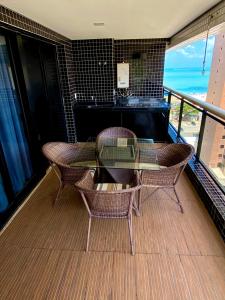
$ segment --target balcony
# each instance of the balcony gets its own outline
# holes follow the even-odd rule
[[[225,287],[224,281],[225,275],[225,253],[224,244],[203,204],[186,175],[182,176],[178,186],[178,191],[183,204],[185,213],[182,215],[177,208],[176,204],[159,191],[149,198],[150,191],[142,190],[143,205],[141,217],[134,217],[134,232],[136,244],[136,256],[131,256],[129,252],[129,242],[127,234],[127,223],[122,220],[96,220],[93,224],[90,245],[90,252],[84,253],[88,218],[85,208],[78,193],[69,187],[65,189],[59,202],[52,209],[52,201],[57,191],[59,181],[51,171],[33,193],[28,201],[1,235],[0,241],[1,249],[0,258],[1,262],[0,273],[1,299],[122,299],[224,299]]]
[[[151,1],[109,1],[106,6],[98,0],[94,6],[86,1],[55,1],[52,14],[52,0],[30,1],[2,1],[0,8],[0,228],[0,299],[79,299],[157,300],[166,299],[204,299],[221,300],[225,298],[225,140],[225,74],[225,44],[225,1],[209,0],[190,1],[181,5],[178,0],[160,1],[153,5]],[[70,147],[76,147],[78,142],[93,142],[99,133],[107,127],[126,127],[134,136],[135,143],[150,143],[154,149],[154,141],[166,143],[189,143],[194,146],[195,154],[189,161],[177,184],[177,191],[184,209],[184,214],[181,213],[172,192],[167,194],[159,190],[154,193],[152,188],[141,187],[141,213],[138,217],[132,209],[135,247],[135,256],[130,255],[127,220],[111,219],[94,219],[91,230],[89,252],[85,252],[88,218],[87,210],[78,191],[72,186],[65,186],[59,200],[53,205],[59,186],[58,178],[42,153],[43,144],[54,141],[62,141],[75,144]],[[205,48],[198,56],[204,56],[202,63],[204,74],[207,55],[208,36],[213,32],[221,37],[217,41],[211,83],[211,92],[205,102],[163,86],[165,51],[188,41],[206,37]],[[120,136],[113,147],[128,145],[133,159],[132,163],[125,159],[119,168],[144,172],[135,161],[141,148],[128,143],[129,138]],[[96,168],[96,145],[93,143],[94,162],[85,160],[89,168]],[[102,164],[103,168],[101,179],[111,165]],[[145,166],[155,162],[144,161]],[[158,170],[169,167],[162,164]],[[107,176],[117,182],[114,176]]]

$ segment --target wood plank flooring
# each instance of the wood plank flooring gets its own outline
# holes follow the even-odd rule
[[[49,174],[27,203],[0,237],[0,299],[98,299],[141,299],[210,299],[220,300],[225,299],[225,251],[224,244],[208,214],[188,179],[184,174],[178,185],[178,192],[184,208],[185,213],[181,215],[171,193],[171,198],[162,191],[158,191],[149,198],[151,191],[146,189],[142,191],[143,204],[141,217],[134,216],[134,232],[136,255],[131,257],[129,243],[127,222],[123,220],[94,220],[91,232],[89,253],[84,253],[88,221],[87,213],[79,195],[72,187],[66,187],[59,201],[53,209],[51,203],[56,194],[58,183],[53,173]]]

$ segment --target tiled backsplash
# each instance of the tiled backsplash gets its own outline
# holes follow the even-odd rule
[[[77,100],[82,101],[88,101],[92,100],[101,101],[113,101],[114,76],[113,75],[113,39],[98,39],[96,40],[83,40],[73,41],[73,50],[75,69],[75,88],[77,95]]]
[[[116,81],[116,64],[124,62],[129,64],[129,87],[128,91],[132,94],[138,96],[163,97],[163,82],[164,62],[166,42],[166,39],[138,39],[134,40],[114,40],[114,59],[115,63],[114,67],[115,75],[115,83]],[[116,92],[120,92],[118,88]]]
[[[85,40],[73,41],[73,47],[75,70],[75,88],[77,95],[77,99],[81,101],[88,101],[95,99],[98,101],[113,101],[114,90],[119,94],[123,91],[118,89],[116,76],[117,68],[117,63],[127,62],[130,66],[130,86],[128,90],[131,94],[138,96],[163,97],[163,82],[164,62],[166,43],[167,39],[146,39],[124,40],[101,39],[97,40]]]

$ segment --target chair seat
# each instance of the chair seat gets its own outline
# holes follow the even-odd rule
[[[120,219],[120,218],[122,219],[127,217],[128,215],[127,211],[122,212],[122,211],[118,213],[118,212],[114,210],[110,211],[108,209],[107,213],[106,211],[102,211],[94,210],[93,208],[92,213],[93,217],[106,219],[111,218],[111,219],[115,218],[116,219]]]
[[[108,191],[108,192],[112,191],[116,191],[130,188],[130,185],[129,184],[115,183],[97,183],[99,184],[95,184],[94,188],[96,189],[94,190],[103,191]]]
[[[62,180],[68,184],[72,184],[73,185],[76,181],[80,180],[81,177],[84,176],[84,175],[86,171],[85,169],[73,168],[66,168],[60,167],[61,174],[62,176]]]

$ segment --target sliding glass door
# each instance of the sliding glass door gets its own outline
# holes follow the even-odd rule
[[[24,127],[22,111],[17,93],[15,88],[9,56],[5,37],[0,34],[0,132],[1,154],[7,167],[7,171],[10,178],[12,189],[15,195],[19,194],[25,187],[31,178],[33,173],[29,149]],[[5,194],[3,185],[1,179],[0,184],[1,201],[0,206],[4,208],[7,198]]]
[[[66,129],[65,125],[63,105],[59,87],[58,74],[56,55],[56,47],[54,45],[4,29],[0,27],[0,227],[2,227],[20,204],[31,191],[44,174],[48,164],[41,152],[42,145],[47,142],[57,140],[66,140]]]
[[[2,177],[0,173],[0,213],[4,212],[7,208],[9,204],[8,198],[4,187]]]

